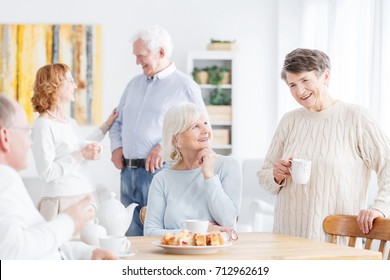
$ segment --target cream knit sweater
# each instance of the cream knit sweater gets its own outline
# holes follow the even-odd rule
[[[375,123],[366,110],[361,107],[337,101],[335,104],[323,111],[314,113],[302,108],[287,113],[281,120],[274,136],[263,167],[257,174],[261,187],[272,193],[277,195],[275,214],[274,232],[323,241],[327,240],[322,224],[325,217],[331,214],[353,214],[357,215],[360,209],[366,208],[368,186],[372,170],[376,171],[378,178],[378,192],[372,207],[378,209],[386,215],[390,212],[390,144],[389,140]],[[311,177],[308,183],[303,185],[297,185],[289,179],[282,188],[273,181],[273,163],[281,159],[286,160],[290,157],[308,159],[312,161]]]

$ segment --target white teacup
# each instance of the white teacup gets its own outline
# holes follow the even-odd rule
[[[83,229],[81,230],[80,234],[80,238],[84,243],[95,246],[99,246],[99,238],[104,237],[108,234],[107,233],[106,229],[102,226],[98,224],[98,221],[96,217],[93,221],[85,225]]]
[[[114,253],[119,256],[127,255],[130,250],[131,246],[131,241],[125,236],[105,236],[107,237],[103,237],[99,238],[101,248],[108,250]]]
[[[185,220],[182,222],[182,226],[183,228],[188,230],[193,233],[199,233],[203,234],[207,233],[207,232],[209,225],[209,221],[205,220]]]
[[[86,140],[85,142],[84,140],[84,144],[83,147],[87,146],[85,145],[93,144],[99,147],[100,148],[99,153],[100,154],[102,154],[103,150],[103,145],[97,141]]]
[[[302,159],[293,159],[289,161],[291,162],[290,173],[291,173],[293,182],[297,184],[305,184],[309,181],[311,172],[311,162],[310,160]]]

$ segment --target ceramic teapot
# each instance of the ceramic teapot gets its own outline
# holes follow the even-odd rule
[[[115,199],[115,193],[111,192],[109,195],[109,198],[102,202],[97,208],[96,212],[96,216],[99,220],[99,224],[103,226],[107,231],[107,235],[124,236],[130,225],[133,217],[134,209],[139,205],[136,203],[131,203],[126,209],[124,206],[119,200]]]
[[[96,218],[90,223],[86,224],[80,233],[80,239],[85,243],[94,246],[99,246],[99,238],[107,236],[107,232],[105,228],[102,226],[98,224],[98,219]]]

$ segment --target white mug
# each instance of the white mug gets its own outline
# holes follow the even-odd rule
[[[114,253],[119,256],[124,255],[125,255],[130,251],[131,245],[131,241],[125,236],[108,236],[104,237],[100,237],[99,240],[101,249],[102,248],[110,251]]]
[[[302,159],[293,159],[289,161],[291,162],[290,173],[291,173],[293,182],[297,184],[305,184],[309,181],[310,177],[311,169],[311,162],[310,160]]]
[[[198,233],[203,234],[207,233],[208,228],[209,224],[209,221],[205,220],[184,220],[182,223],[182,227],[185,229],[189,230],[192,233]]]

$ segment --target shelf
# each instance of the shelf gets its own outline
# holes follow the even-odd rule
[[[234,51],[190,51],[189,54],[193,59],[194,61],[205,60],[228,60],[230,61],[234,59],[235,53]]]
[[[228,144],[224,145],[212,145],[212,148],[217,149],[231,149],[232,147],[232,145],[231,144]]]
[[[230,70],[230,75],[229,79],[222,82],[225,84],[199,84],[203,97],[206,103],[206,107],[210,120],[211,126],[213,130],[213,141],[212,147],[218,154],[227,155],[231,155],[235,146],[233,139],[234,131],[233,118],[234,96],[236,93],[237,86],[234,79],[236,75],[235,60],[235,51],[212,51],[189,51],[187,58],[187,74],[192,77],[192,75],[194,68],[203,69],[211,67],[226,68]],[[215,89],[223,89],[224,93],[230,95],[231,99],[231,105],[207,105],[211,94],[213,94]],[[209,80],[204,77],[197,77],[199,81],[206,82]]]
[[[231,126],[232,124],[232,122],[230,121],[210,121],[212,126]]]
[[[218,85],[208,84],[199,84],[200,88],[203,89],[213,89],[217,88],[226,89],[231,89],[232,87],[232,85],[230,84],[222,84]]]

